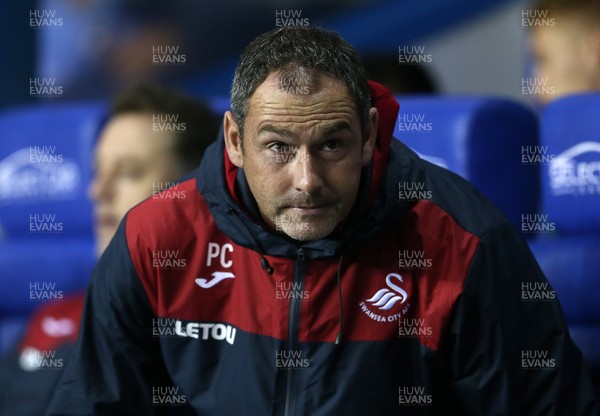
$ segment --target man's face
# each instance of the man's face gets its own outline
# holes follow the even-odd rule
[[[117,228],[120,221],[130,208],[152,194],[154,187],[164,187],[166,182],[176,180],[182,173],[172,149],[175,139],[162,132],[152,132],[152,114],[133,113],[116,116],[108,122],[101,134],[95,153],[95,174],[90,185],[89,192],[94,204],[95,226],[97,241],[97,255],[101,254],[109,243]]]
[[[327,237],[348,214],[356,200],[362,167],[368,164],[372,157],[377,128],[378,117],[376,109],[371,108],[368,125],[362,131],[357,109],[343,82],[321,75],[316,88],[291,93],[281,90],[281,80],[273,72],[255,91],[250,100],[242,138],[231,113],[227,113],[225,119],[225,137],[229,157],[236,166],[243,168],[251,191],[255,198],[264,221],[270,226],[297,240],[313,240]]]
[[[546,27],[536,27],[531,34],[531,47],[534,60],[534,66],[535,76],[540,78],[546,82],[548,87],[554,87],[554,91],[548,89],[537,98],[541,103],[545,104],[564,95],[596,90],[600,87],[600,68],[597,63],[600,57],[595,33],[574,18],[565,17],[556,20],[556,26]]]

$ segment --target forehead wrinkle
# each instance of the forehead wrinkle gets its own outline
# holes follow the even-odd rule
[[[326,103],[320,102],[316,104],[308,106],[301,106],[293,105],[289,106],[278,104],[265,103],[254,108],[258,111],[260,111],[260,115],[265,114],[269,114],[278,115],[282,114],[311,116],[320,114],[325,115],[332,113],[355,114],[355,109],[353,106],[346,103]]]
[[[331,121],[313,120],[299,124],[291,123],[278,123],[277,129],[270,129],[273,125],[267,122],[265,131],[262,127],[259,131],[258,136],[261,136],[262,132],[277,130],[284,133],[279,136],[291,141],[296,141],[303,138],[311,138],[316,139],[334,134],[339,131],[346,130],[351,131],[352,129],[350,123],[345,120],[339,120]]]
[[[292,115],[283,113],[278,117],[273,118],[269,116],[260,118],[257,124],[257,131],[259,132],[264,131],[266,126],[268,130],[289,130],[301,128],[306,129],[312,128],[315,126],[323,126],[324,129],[329,130],[340,130],[340,126],[347,125],[351,130],[352,124],[352,120],[346,113],[339,113],[327,114],[322,117],[315,118],[310,115]]]
[[[356,113],[353,104],[343,100],[336,100],[332,102],[319,101],[307,103],[303,102],[299,105],[294,102],[291,106],[287,103],[279,101],[263,101],[251,106],[248,116],[257,119],[257,129],[260,129],[265,123],[269,124],[292,123],[311,123],[315,122],[319,123],[332,120],[343,120],[352,126],[352,120]]]
[[[263,123],[274,118],[278,119],[277,121],[283,122],[287,121],[292,122],[297,122],[310,121],[316,116],[321,121],[335,119],[351,119],[355,112],[354,106],[343,103],[338,103],[324,107],[325,103],[319,103],[308,107],[297,108],[293,106],[286,106],[279,104],[272,105],[268,104],[261,106],[254,107],[254,111],[257,113],[255,117],[259,120],[259,124]]]
[[[322,111],[322,107],[326,105],[329,112],[331,107],[336,107],[347,108],[347,111],[357,112],[355,104],[344,85],[339,81],[325,78],[325,82],[321,82],[321,87],[317,90],[307,95],[300,95],[287,93],[276,90],[273,79],[269,78],[261,85],[257,89],[254,94],[250,97],[249,104],[249,113],[254,108],[261,107],[265,109],[276,111],[290,111],[294,107],[308,111],[309,113]]]
[[[278,92],[273,92],[275,86],[269,80],[260,86],[250,98],[248,116],[248,121],[253,118],[255,131],[259,132],[266,126],[272,126],[289,131],[296,135],[300,134],[309,129],[320,129],[321,124],[326,129],[330,130],[335,124],[347,124],[352,131],[359,122],[356,105],[345,89],[337,82],[330,80],[319,89],[311,94],[303,96]]]
[[[331,92],[321,91],[320,92],[304,96],[285,93],[277,93],[278,97],[273,94],[257,94],[253,101],[255,105],[270,107],[288,107],[291,105],[296,107],[309,109],[318,108],[326,103],[329,105],[349,107],[355,109],[354,103],[349,96],[345,94],[337,97],[328,97],[324,94],[328,93],[331,94]]]

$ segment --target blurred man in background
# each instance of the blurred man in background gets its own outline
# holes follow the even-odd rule
[[[144,199],[170,186],[180,177],[198,165],[205,149],[217,134],[219,121],[204,105],[173,91],[150,85],[142,85],[123,91],[114,101],[106,124],[101,132],[95,152],[95,173],[88,192],[94,204],[96,247],[98,257],[104,251],[125,214],[130,208]],[[61,373],[60,369],[51,369],[40,367],[37,351],[57,351],[53,359],[65,362],[76,341],[84,298],[83,292],[65,297],[62,301],[45,304],[34,312],[19,346],[7,357],[0,368],[0,415],[31,416],[43,414]]]
[[[110,119],[103,131],[96,152],[96,175],[90,187],[90,196],[95,203],[95,228],[98,238],[97,255],[101,254],[109,243],[120,221],[129,208],[176,179],[197,167],[206,148],[217,134],[219,125],[218,119],[205,107],[194,100],[157,87],[142,86],[125,92],[114,101]]]
[[[600,0],[539,0],[534,3],[532,8],[535,18],[530,18],[531,38],[531,46],[534,62],[534,74],[554,88],[538,95],[539,101],[544,104],[565,95],[590,91],[600,91]]]

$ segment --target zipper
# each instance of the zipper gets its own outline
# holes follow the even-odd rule
[[[288,331],[288,348],[291,352],[298,346],[298,338],[300,314],[302,296],[292,296],[290,303]],[[297,385],[298,369],[288,369],[286,376],[285,395],[284,416],[290,416],[294,414],[295,405],[298,393],[296,385]],[[305,252],[301,247],[297,252],[297,256],[294,268],[293,283],[292,289],[301,293],[303,292],[304,277],[305,271]]]

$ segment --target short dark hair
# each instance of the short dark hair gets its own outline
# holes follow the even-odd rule
[[[256,88],[262,84],[269,75],[275,71],[281,71],[287,74],[292,73],[297,68],[310,77],[308,83],[314,82],[312,75],[316,72],[327,75],[344,83],[357,108],[362,125],[366,126],[370,104],[370,92],[366,74],[357,51],[337,33],[314,27],[282,27],[260,35],[248,45],[241,56],[240,61],[236,69],[231,89],[231,105],[233,116],[242,131],[248,110],[249,100]]]
[[[553,17],[571,15],[575,15],[583,21],[587,21],[593,24],[600,22],[600,0],[537,0],[532,3],[532,8],[535,10],[548,11],[548,14]]]
[[[175,90],[170,89],[153,84],[139,84],[123,91],[113,99],[109,114],[110,118],[125,114],[145,113],[152,114],[178,114],[177,123],[185,123],[185,131],[172,130],[175,141],[174,152],[186,172],[196,168],[199,164],[205,150],[214,140],[219,130],[220,120],[201,102]]]

